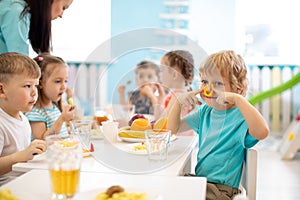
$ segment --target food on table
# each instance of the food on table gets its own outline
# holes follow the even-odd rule
[[[58,145],[64,147],[71,147],[76,145],[79,143],[76,141],[69,140],[68,138],[66,139],[65,139],[58,141],[55,142],[55,145]]]
[[[114,186],[109,187],[106,191],[106,195],[107,193],[108,197],[112,197],[114,195],[112,194],[124,192],[124,188],[120,187],[122,186],[116,185]]]
[[[145,143],[143,142],[139,144],[138,144],[134,146],[133,145],[133,150],[136,151],[140,151],[147,150],[147,147]]]
[[[19,198],[13,195],[10,189],[1,189],[0,187],[0,199],[3,200],[19,200]]]
[[[163,117],[159,119],[154,123],[153,128],[154,129],[166,129],[167,127],[168,118],[167,117]]]
[[[114,186],[112,186],[107,189],[106,192],[102,192],[97,195],[94,199],[95,200],[147,200],[146,194],[144,193],[126,192],[123,187],[116,185]]]
[[[143,139],[145,138],[145,134],[144,131],[138,131],[130,130],[132,129],[128,126],[129,127],[124,127],[120,129],[118,135],[119,133],[119,137],[128,138],[138,138]]]
[[[135,119],[132,123],[130,127],[130,131],[131,130],[143,131],[147,129],[151,129],[152,128],[150,123],[148,122],[150,121],[146,118],[147,119],[141,118],[137,119]]]
[[[142,114],[134,114],[136,115],[132,116],[128,123],[129,126],[131,126],[134,120],[141,118],[146,119],[146,117]]]

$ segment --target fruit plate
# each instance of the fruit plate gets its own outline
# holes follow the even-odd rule
[[[142,131],[130,130],[130,127],[128,126],[124,127],[123,127],[119,129],[119,131],[118,135],[120,139],[126,142],[140,142],[145,141],[145,135],[144,131]]]
[[[125,142],[134,143],[144,142],[145,140],[146,139],[139,138],[135,138],[121,137],[119,136],[120,139]]]

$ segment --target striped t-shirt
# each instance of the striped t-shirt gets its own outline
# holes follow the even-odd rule
[[[34,106],[33,109],[25,114],[28,118],[29,122],[43,122],[47,125],[46,126],[47,131],[55,122],[60,116],[61,115],[61,111],[59,109],[56,104],[53,104],[53,108],[39,108],[39,109]],[[59,135],[62,137],[64,137],[68,136],[68,132],[67,128],[64,123],[61,128]]]

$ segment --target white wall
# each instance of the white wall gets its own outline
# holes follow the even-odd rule
[[[105,41],[110,38],[111,22],[111,0],[74,0],[70,7],[65,11],[62,19],[57,19],[52,22],[52,30],[53,54],[61,57],[67,61],[84,61],[95,48],[100,45]]]
[[[191,39],[197,41],[202,48],[209,54],[222,50],[227,49],[236,49],[236,19],[235,0],[190,0],[190,35]]]

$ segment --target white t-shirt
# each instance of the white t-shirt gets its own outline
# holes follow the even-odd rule
[[[28,120],[24,114],[20,112],[21,120],[12,117],[5,112],[0,108],[0,157],[6,156],[22,150],[26,148],[30,145],[31,133],[31,128]],[[12,179],[15,175],[12,172],[5,174],[2,176],[0,176],[0,185],[8,181],[8,179]]]

